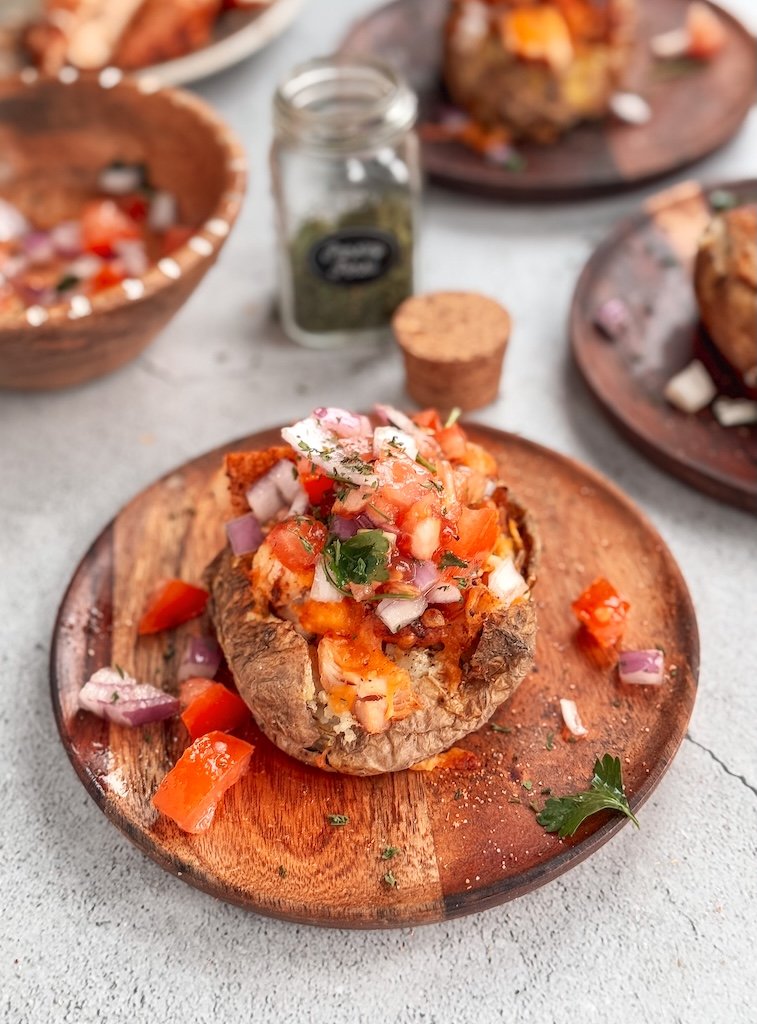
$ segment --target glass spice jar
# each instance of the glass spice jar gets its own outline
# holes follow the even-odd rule
[[[299,66],[277,90],[274,100],[274,138],[271,155],[273,189],[277,207],[280,309],[283,328],[292,339],[308,347],[326,348],[385,339],[394,310],[412,291],[420,175],[417,137],[413,129],[417,112],[417,98],[407,84],[390,68],[368,58],[320,58]]]

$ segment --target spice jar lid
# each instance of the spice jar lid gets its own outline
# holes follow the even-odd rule
[[[371,58],[343,56],[315,59],[298,66],[276,91],[273,102],[275,126],[279,136],[315,149],[352,151],[386,144],[392,139],[409,131],[414,125],[417,114],[417,97],[400,75],[389,66]]]
[[[491,298],[472,292],[438,292],[410,297],[398,307],[392,321],[393,332],[405,358],[407,390],[413,399],[422,406],[434,406],[445,412],[456,406],[465,411],[479,408],[495,400],[498,392],[504,356],[511,329],[510,316],[502,306]]]

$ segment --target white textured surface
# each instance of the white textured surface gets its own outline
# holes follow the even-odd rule
[[[305,353],[283,340],[270,315],[274,273],[266,156],[271,86],[295,62],[334,47],[350,17],[373,5],[363,0],[314,0],[292,32],[253,62],[204,85],[201,93],[222,109],[249,147],[253,180],[244,213],[217,266],[173,324],[136,363],[109,379],[64,394],[0,396],[0,565],[0,780],[3,809],[0,838],[0,1015],[7,1022],[165,1021],[398,1022],[496,1021],[745,1024],[756,1020],[757,648],[757,530],[754,520],[667,479],[624,443],[597,413],[569,361],[563,326],[575,277],[592,247],[640,196],[553,207],[518,209],[429,190],[425,222],[422,287],[472,287],[490,293],[512,308],[516,326],[502,400],[479,417],[585,460],[614,478],[652,516],[682,565],[698,609],[703,649],[700,694],[688,739],[668,774],[641,813],[642,832],[627,829],[587,862],[554,884],[505,907],[446,925],[393,933],[325,932],[268,921],[216,902],[165,874],[111,827],[79,784],[57,739],[46,688],[48,643],[60,593],[92,537],[131,495],[171,466],[229,438],[296,415],[315,403],[366,406],[376,398],[402,403],[401,368],[393,352]],[[704,180],[754,173],[757,115],[738,140],[698,169]],[[752,0],[731,2],[756,27]]]

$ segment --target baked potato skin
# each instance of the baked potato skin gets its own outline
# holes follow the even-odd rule
[[[463,671],[462,685],[451,694],[427,676],[415,681],[415,692],[425,707],[378,734],[359,732],[356,741],[347,744],[342,735],[334,735],[314,717],[307,703],[316,695],[309,643],[287,622],[261,612],[255,606],[243,558],[235,558],[227,547],[208,568],[205,579],[211,595],[210,610],[219,640],[241,695],[250,708],[260,729],[282,750],[301,761],[341,773],[364,776],[401,770],[444,750],[485,723],[523,680],[533,661],[536,633],[536,612],[532,601],[524,601],[492,614],[484,623],[482,633]]]
[[[695,264],[694,285],[703,322],[714,344],[726,360],[743,376],[757,367],[757,250],[754,245],[757,234],[757,204],[739,207],[716,215],[709,224],[700,242]]]

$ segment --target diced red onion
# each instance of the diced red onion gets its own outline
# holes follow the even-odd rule
[[[150,229],[156,232],[164,232],[177,223],[178,217],[177,201],[175,195],[167,191],[156,191],[152,197],[149,208],[147,221]]]
[[[80,221],[63,221],[53,227],[50,232],[50,237],[58,254],[65,258],[72,258],[80,255],[82,251],[82,234]]]
[[[401,429],[389,425],[377,427],[373,433],[373,453],[377,458],[388,451],[396,455],[399,449],[411,459],[415,460],[418,453],[418,445],[414,437]]]
[[[43,264],[49,262],[54,259],[56,252],[53,242],[48,232],[40,231],[31,231],[24,236],[22,241],[23,249],[31,264]]]
[[[95,673],[79,692],[79,705],[100,717],[121,725],[134,726],[157,722],[176,715],[180,708],[178,699],[149,684],[139,684],[130,676],[123,677],[114,669],[102,669]]]
[[[604,301],[596,308],[593,318],[593,324],[608,339],[613,340],[626,332],[631,324],[630,312],[627,305],[622,299],[614,297]]]
[[[301,486],[294,463],[286,458],[276,463],[266,475],[274,482],[283,500],[288,503],[292,502],[301,490]]]
[[[491,593],[507,606],[511,605],[516,599],[528,592],[528,585],[515,566],[512,557],[505,559],[496,559],[497,564],[488,574],[487,586]]]
[[[462,598],[462,593],[455,585],[443,583],[433,588],[427,592],[426,597],[429,604],[446,604],[459,602]]]
[[[321,424],[337,436],[342,438],[349,437],[370,436],[372,432],[370,422],[367,417],[339,408],[329,407],[319,407],[313,411],[313,417]]]
[[[286,502],[281,495],[275,481],[267,474],[255,482],[245,495],[251,510],[261,524],[269,521],[281,510],[286,506]]]
[[[376,614],[384,623],[391,632],[395,633],[402,628],[420,617],[426,609],[428,603],[424,595],[417,598],[408,600],[404,599],[386,599],[380,602],[376,609]]]
[[[115,242],[114,249],[117,255],[122,262],[128,277],[141,277],[147,270],[149,263],[144,243],[140,240],[135,239]]]
[[[439,578],[439,571],[435,563],[429,560],[423,560],[421,561],[416,561],[414,566],[413,583],[417,586],[419,590],[424,591],[431,589],[437,582]]]
[[[311,600],[318,602],[341,602],[345,597],[333,584],[326,573],[322,557],[318,557],[315,567],[314,580],[311,588],[310,595]]]
[[[112,165],[103,169],[98,176],[98,188],[107,195],[116,196],[126,195],[139,189],[142,183],[143,175],[140,167],[133,165]]]
[[[180,682],[190,678],[199,677],[213,679],[220,665],[222,656],[219,645],[213,638],[203,637],[191,637],[187,642],[177,674],[177,678]]]
[[[620,653],[618,669],[620,681],[626,684],[659,685],[664,681],[664,656],[662,651],[658,649],[645,649],[634,651],[624,651]]]
[[[0,198],[0,243],[12,241],[24,235],[29,229],[29,225],[27,220],[21,212],[12,204],[4,199]]]
[[[563,720],[568,731],[574,736],[579,737],[587,735],[588,731],[581,721],[575,701],[567,699],[560,699],[560,707]]]
[[[95,254],[83,254],[73,261],[67,268],[67,272],[83,281],[88,280],[98,274],[103,265],[103,260]]]
[[[226,523],[226,532],[233,554],[239,556],[257,551],[263,540],[263,533],[258,519],[253,512],[249,512]]]
[[[358,529],[358,521],[360,518],[367,520],[369,525],[365,528],[371,529],[373,525],[367,516],[362,516],[352,519],[340,516],[334,516],[331,521],[330,530],[333,534],[341,540],[346,540],[355,535]]]

